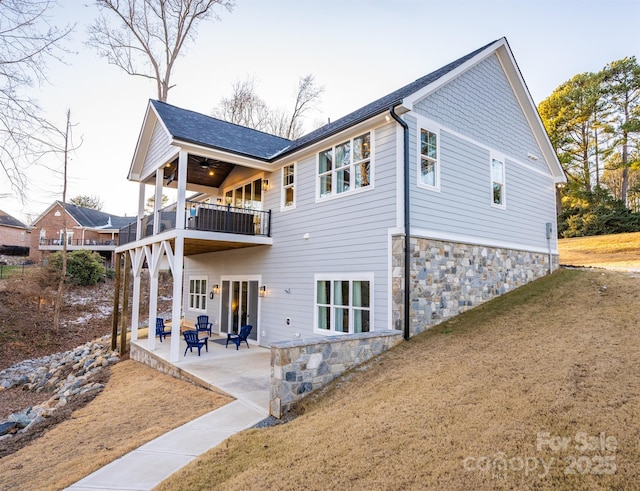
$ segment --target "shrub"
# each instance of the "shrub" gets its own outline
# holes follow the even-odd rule
[[[103,279],[106,273],[106,268],[104,267],[102,257],[97,253],[85,250],[78,250],[67,253],[67,274],[72,284],[81,286],[94,285]],[[62,251],[57,251],[49,256],[48,269],[59,274],[62,269]]]

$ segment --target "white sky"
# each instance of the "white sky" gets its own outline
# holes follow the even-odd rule
[[[640,2],[636,0],[391,0],[270,0],[238,0],[233,12],[221,12],[221,20],[202,24],[195,43],[189,45],[176,65],[167,102],[209,115],[222,97],[230,95],[232,82],[250,75],[258,81],[257,93],[271,106],[290,107],[299,77],[311,73],[325,89],[318,113],[310,114],[307,122],[309,130],[314,120],[336,119],[502,36],[506,36],[536,105],[557,87],[577,73],[600,70],[609,62],[628,56],[640,56]],[[64,125],[65,110],[70,109],[75,123],[74,139],[84,141],[71,160],[68,196],[96,195],[104,202],[103,211],[118,215],[136,215],[138,187],[126,179],[148,100],[157,96],[154,83],[127,74],[98,57],[94,50],[85,46],[86,28],[97,12],[90,0],[60,0],[63,5],[54,18],[60,24],[78,22],[69,48],[77,53],[66,57],[67,65],[51,64],[48,71],[51,84],[33,92],[48,116]],[[0,209],[28,223],[62,195],[62,178],[42,168],[31,168],[27,205],[10,198],[0,198]],[[0,179],[0,195],[9,191],[3,175]]]

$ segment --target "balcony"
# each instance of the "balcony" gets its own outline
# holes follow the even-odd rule
[[[221,240],[221,234],[229,234],[250,237],[271,237],[271,211],[263,211],[247,208],[240,208],[227,205],[214,205],[187,200],[184,211],[185,225],[185,230],[190,231],[211,233],[210,236],[198,234],[198,238],[212,241]],[[136,222],[119,230],[118,245],[121,246],[139,240],[153,236],[154,224],[154,215],[147,215],[142,218],[142,234],[140,238],[136,237]],[[158,235],[176,229],[176,216],[178,212],[176,203],[164,208],[157,213],[159,221]],[[247,242],[257,244],[252,240]]]

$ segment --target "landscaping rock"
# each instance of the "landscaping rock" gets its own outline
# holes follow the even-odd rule
[[[89,377],[100,369],[119,362],[120,358],[116,352],[111,352],[103,345],[93,342],[88,343],[68,352],[60,353],[37,359],[23,361],[4,370],[0,371],[0,390],[22,385],[22,389],[37,392],[51,392],[51,397],[43,403],[37,406],[9,416],[5,422],[0,422],[0,439],[5,439],[12,436],[17,428],[22,433],[30,430],[33,426],[51,416],[56,410],[65,406],[70,398],[92,391],[98,391],[104,389],[104,384],[96,383],[89,383]]]

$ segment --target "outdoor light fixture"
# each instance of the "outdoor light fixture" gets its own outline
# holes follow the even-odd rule
[[[213,299],[215,295],[215,294],[219,294],[219,285],[217,284],[213,284],[212,287],[210,294],[210,298]]]
[[[266,191],[269,189],[269,180],[267,179],[263,179],[262,184],[262,188],[265,192]]]
[[[260,287],[259,292],[259,296],[261,297],[265,297],[266,295],[267,289],[268,288],[264,285]]]

